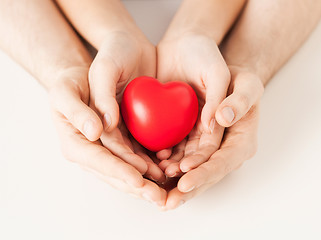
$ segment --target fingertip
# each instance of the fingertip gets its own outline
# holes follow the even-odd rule
[[[233,108],[229,106],[220,106],[218,109],[218,110],[215,115],[215,120],[216,118],[217,123],[223,127],[228,127],[232,126],[235,119],[235,114]]]
[[[127,183],[133,187],[136,188],[140,188],[144,187],[145,183],[143,178],[142,176],[140,177],[134,177],[127,180]]]
[[[182,163],[181,161],[179,168],[180,166],[180,170],[184,173],[185,173],[191,170],[191,167],[187,164],[186,164],[184,160]]]
[[[115,98],[111,96],[112,97],[107,97],[103,96],[105,97],[97,97],[93,100],[94,104],[94,108],[96,108],[100,115],[102,119],[103,126],[103,130],[106,132],[110,132],[114,130],[117,126],[119,121],[119,107],[117,102]]]
[[[191,171],[195,166],[196,160],[197,155],[193,155],[195,154],[191,155],[190,155],[186,157],[180,162],[179,166],[180,170],[184,173]]]
[[[156,157],[160,160],[165,160],[169,158],[171,156],[172,152],[172,148],[167,148],[169,149],[164,149],[159,151],[159,152],[156,153]]]
[[[166,176],[171,177],[175,177],[179,174],[180,170],[179,165],[178,163],[173,163],[167,167],[165,171]]]
[[[147,173],[148,169],[148,164],[147,163],[142,167],[141,174],[143,175]]]
[[[200,181],[198,181],[202,179],[197,179],[196,181],[195,177],[197,177],[196,171],[195,173],[194,171],[196,170],[193,170],[191,171],[180,178],[177,184],[177,187],[180,192],[186,193],[190,192],[199,186],[195,184],[200,184]],[[200,178],[202,178],[201,176]]]
[[[160,188],[160,198],[161,200],[157,202],[157,205],[160,207],[164,207],[166,205],[166,201],[167,193],[165,189]]]
[[[166,178],[163,171],[154,163],[153,162],[149,162],[148,164],[147,162],[148,168],[146,174],[148,174],[153,181],[162,183],[163,182],[167,179]]]
[[[110,132],[114,130],[117,127],[119,119],[119,110],[117,103],[113,103],[117,105],[112,108],[111,106],[108,113],[107,111],[106,111],[103,116],[103,121],[104,129],[106,132]]]
[[[164,171],[165,171],[165,169],[172,163],[168,160],[162,160],[158,165],[161,170]]]
[[[103,127],[101,121],[100,121],[97,116],[97,119],[92,119],[94,118],[88,119],[86,120],[83,126],[83,130],[82,132],[88,140],[93,142],[98,140],[101,136],[103,129]]]
[[[185,182],[180,180],[177,185],[178,190],[181,192],[185,193],[190,192],[195,189],[195,186],[190,184],[185,183]]]
[[[165,207],[162,208],[163,211],[173,210],[185,203],[185,199],[183,199],[183,193],[181,192],[176,188],[172,190],[168,193],[168,194]]]
[[[141,165],[140,163],[137,167],[137,170],[143,175],[147,173],[148,169],[149,168],[147,162],[146,164],[145,160],[142,159]]]
[[[128,173],[124,172],[122,178],[126,180],[128,184],[135,188],[141,188],[145,186],[145,179],[139,169],[141,169],[141,166],[138,167],[128,166],[127,163],[124,163],[127,168],[128,168]]]
[[[103,116],[103,123],[104,127],[103,125],[105,131],[109,131],[107,130],[111,131],[112,130],[111,128],[109,129],[110,125],[111,126],[112,121],[111,117],[109,113],[105,113]]]

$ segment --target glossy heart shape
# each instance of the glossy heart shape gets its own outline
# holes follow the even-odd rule
[[[182,141],[192,129],[197,119],[198,113],[198,101],[195,93],[191,86],[186,83],[177,81],[170,82],[163,84],[154,78],[150,77],[142,76],[131,81],[126,88],[123,94],[121,105],[121,112],[125,123],[130,132],[136,140],[146,148],[152,151],[158,151],[172,147]]]

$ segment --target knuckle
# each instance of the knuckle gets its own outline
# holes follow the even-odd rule
[[[241,163],[234,169],[236,170],[240,169],[242,167],[243,163]]]
[[[102,149],[96,156],[97,159],[101,159],[99,161],[95,161],[94,165],[95,164],[96,164],[95,168],[99,170],[104,176],[111,177],[118,179],[122,179],[123,177],[131,174],[129,170],[122,164],[119,164],[119,161],[115,158],[110,155],[108,156],[110,157],[106,157],[106,151],[105,153]],[[119,171],[123,173],[123,175],[119,175]]]
[[[225,71],[223,73],[222,71],[222,76],[224,80],[226,83],[230,83],[231,79],[231,74],[227,67],[225,65],[224,67]]]
[[[223,82],[227,87],[230,84],[231,80],[231,75],[230,71],[224,62],[217,64],[216,62],[215,65],[212,66],[212,70],[214,71],[216,76],[219,76],[220,82]]]
[[[227,161],[225,161],[223,167],[223,172],[224,176],[228,174],[234,170],[235,168],[231,165],[232,164]]]
[[[258,90],[257,90],[259,94],[259,98],[261,98],[263,96],[265,89],[263,84],[261,80],[259,78],[258,81]]]
[[[63,84],[56,84],[55,86],[51,87],[51,88],[48,92],[49,100],[51,104],[51,105],[56,106],[58,101],[59,101],[61,94],[62,90],[63,92],[64,86]]]
[[[226,175],[232,171],[233,169],[233,165],[232,167],[231,162],[227,161],[229,160],[227,159],[222,156],[217,156],[216,160],[212,162],[213,167],[212,168],[213,170],[211,171],[215,171],[218,178],[220,178]]]
[[[65,144],[61,144],[61,151],[64,158],[69,161],[74,163],[75,161],[75,159],[73,158],[71,153],[67,145]]]
[[[251,106],[250,100],[248,96],[243,94],[237,94],[236,96],[236,100],[239,107],[240,111],[245,112],[249,110],[250,108],[250,104]]]
[[[200,166],[203,170],[204,171],[203,174],[205,177],[206,183],[210,183],[213,184],[219,181],[220,177],[221,176],[223,171],[221,165],[216,161],[209,161]]]
[[[95,78],[97,72],[100,67],[101,62],[99,60],[98,62],[96,58],[91,65],[88,72],[88,78],[89,82],[92,82]]]
[[[89,82],[96,81],[94,80],[103,74],[103,73],[107,72],[110,74],[111,72],[113,76],[116,75],[120,75],[120,71],[121,67],[115,61],[115,60],[108,56],[96,56],[96,57],[90,67],[89,70],[88,74]]]
[[[220,145],[221,144],[216,141],[212,139],[208,139],[204,141],[202,141],[199,145],[199,147],[204,150],[206,150],[206,152],[212,153],[218,149]]]
[[[247,153],[248,159],[249,159],[253,158],[257,152],[258,148],[258,144],[257,141],[254,141],[253,143],[249,145],[248,154]]]
[[[77,125],[77,127],[81,127],[80,124],[80,118],[81,118],[79,113],[77,111],[71,110],[67,117],[70,122],[76,127]],[[80,128],[79,130],[81,130]]]
[[[89,69],[88,76],[90,82],[94,81],[96,78],[98,74],[99,76],[101,69],[105,68],[107,64],[107,60],[102,57],[96,57],[91,65]]]
[[[209,158],[208,154],[207,154],[203,152],[199,152],[193,157],[201,160],[202,160],[202,161]]]
[[[205,181],[205,182],[209,182],[210,181],[213,174],[212,168],[212,164],[203,164],[201,165],[197,168],[200,172],[203,177],[204,175]],[[208,161],[207,163],[209,163]]]

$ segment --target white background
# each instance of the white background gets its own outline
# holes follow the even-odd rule
[[[6,240],[31,239],[95,239],[291,239],[321,239],[321,109],[321,23],[305,44],[280,72],[274,78],[266,89],[262,102],[261,119],[259,135],[259,150],[255,157],[210,190],[174,211],[160,212],[151,204],[142,200],[135,199],[110,187],[75,165],[63,159],[59,147],[59,143],[51,120],[48,101],[46,93],[34,79],[2,52],[0,52],[0,71],[1,75],[0,104],[0,239]],[[125,1],[126,5],[134,15],[138,23],[154,43],[158,41],[175,11],[179,1]]]

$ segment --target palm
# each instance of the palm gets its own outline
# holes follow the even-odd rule
[[[224,79],[217,79],[217,73],[227,76],[229,72],[225,63],[219,52],[215,42],[207,37],[191,35],[185,36],[178,40],[173,40],[163,41],[158,47],[158,69],[157,76],[160,81],[165,82],[176,80],[186,82],[192,86],[198,96],[199,106],[199,116],[196,125],[187,138],[174,149],[171,157],[161,162],[160,166],[169,177],[178,176],[182,174],[180,163],[184,161],[185,168],[184,172],[196,167],[200,164],[208,159],[219,147],[223,133],[223,128],[215,124],[214,131],[210,133],[208,128],[204,127],[204,122],[210,122],[207,116],[209,111],[207,107],[203,113],[204,106],[209,97],[207,95],[212,82],[218,81],[215,99],[217,106],[224,97],[225,97],[228,85],[228,81],[224,83]],[[185,159],[190,156],[194,157],[191,159]],[[218,89],[224,89],[221,91]]]
[[[125,33],[118,33],[107,37],[97,55],[91,67],[91,86],[93,86],[91,97],[91,106],[103,115],[102,105],[106,104],[105,108],[107,111],[111,109],[107,102],[109,101],[114,107],[114,115],[119,116],[113,120],[115,125],[118,120],[117,126],[114,127],[112,131],[104,132],[101,137],[102,144],[114,154],[140,170],[147,164],[148,167],[145,176],[154,180],[162,182],[166,179],[162,171],[152,160],[147,154],[145,149],[140,146],[130,135],[119,113],[119,107],[124,90],[129,82],[136,77],[144,75],[151,76],[155,76],[156,60],[156,53],[155,48],[147,42],[142,42]],[[106,93],[101,90],[106,88]],[[145,161],[144,165],[141,161]]]
[[[166,196],[166,192],[154,183],[142,177],[141,173],[131,165],[126,163],[123,157],[127,155],[127,152],[121,153],[124,150],[119,142],[122,141],[126,131],[123,132],[119,129],[124,129],[120,123],[120,128],[115,130],[117,137],[116,143],[109,149],[103,146],[101,141],[89,141],[75,126],[77,122],[83,115],[74,115],[76,110],[85,116],[92,110],[88,107],[89,97],[88,81],[87,79],[88,69],[74,69],[61,78],[60,83],[50,91],[50,95],[52,102],[53,118],[61,141],[62,151],[65,157],[73,162],[77,163],[83,168],[92,172],[100,178],[108,183],[112,186],[120,190],[133,194],[138,197],[143,197],[147,194],[151,200],[159,204],[163,204]],[[131,152],[132,157],[137,160],[138,156]],[[127,142],[131,147],[131,142]],[[97,122],[100,122],[98,117]],[[64,104],[68,102],[71,104]]]
[[[220,181],[225,176],[242,165],[244,161],[251,158],[255,154],[257,146],[257,131],[259,119],[259,106],[255,104],[245,116],[231,127],[226,129],[222,143],[218,151],[213,154],[208,161],[202,164],[198,167],[185,174],[178,180],[173,185],[172,189],[169,188],[165,210],[172,209],[179,206],[180,202],[184,201],[184,202],[196,196],[205,191],[213,185]],[[192,188],[194,185],[194,189],[188,192],[185,191]]]
[[[257,131],[259,119],[259,102],[264,90],[261,80],[255,75],[239,67],[235,66],[230,68],[232,76],[227,98],[222,103],[218,109],[222,109],[228,102],[238,109],[239,118],[233,125],[226,129],[220,147],[216,152],[212,153],[208,160],[202,163],[197,167],[184,174],[180,179],[174,179],[168,192],[168,196],[165,209],[172,209],[178,207],[180,202],[188,200],[204,191],[219,181],[232,171],[240,167],[244,161],[251,158],[255,154],[257,146]],[[245,102],[240,102],[239,99],[249,99]],[[235,105],[241,103],[240,108]]]

